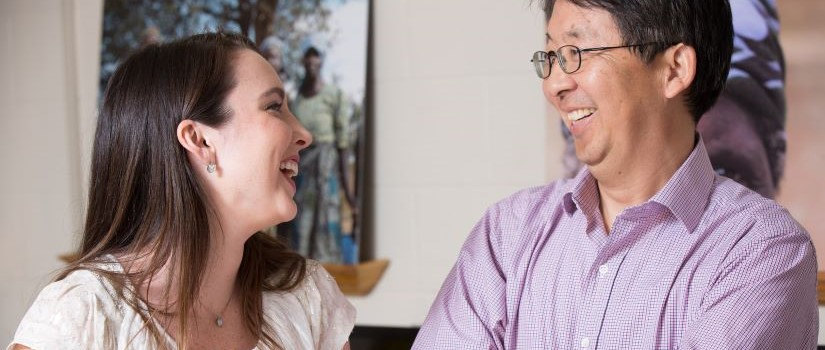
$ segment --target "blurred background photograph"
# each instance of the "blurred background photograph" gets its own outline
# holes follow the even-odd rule
[[[326,263],[353,264],[358,263],[362,197],[364,162],[364,105],[367,59],[368,0],[196,0],[140,1],[104,0],[101,49],[100,88],[101,97],[109,78],[120,62],[136,49],[148,45],[212,30],[240,33],[250,38],[278,73],[287,93],[289,109],[313,135],[313,144],[301,153],[296,198],[299,210],[296,219],[268,230],[286,239],[301,255]]]

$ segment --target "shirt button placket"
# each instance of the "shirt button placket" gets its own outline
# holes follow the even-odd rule
[[[597,297],[598,302],[593,304],[592,314],[593,320],[597,325],[604,321],[599,316],[604,314],[602,306],[606,303],[607,292],[606,288],[609,288],[609,283],[606,283],[609,272],[609,265],[606,263],[599,266],[597,272],[597,279],[599,287],[595,292]],[[590,348],[591,342],[591,337],[582,337],[579,344],[582,349]]]

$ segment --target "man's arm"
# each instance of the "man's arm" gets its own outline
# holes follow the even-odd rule
[[[358,209],[355,196],[355,190],[351,183],[349,164],[350,149],[352,146],[351,129],[353,114],[353,109],[349,100],[341,89],[337,88],[335,103],[333,113],[333,129],[335,136],[335,144],[338,155],[339,179],[346,199],[351,209],[356,213]]]
[[[751,230],[760,231],[759,238],[748,242],[740,242],[723,262],[702,301],[702,310],[696,321],[686,330],[680,349],[816,349],[818,329],[818,317],[816,293],[816,261],[813,246],[806,232],[789,218],[764,224],[766,220],[755,224]]]
[[[502,266],[503,262],[495,206],[488,211],[471,232],[460,252],[456,263],[448,275],[417,336],[413,349],[503,349],[503,339],[506,322],[505,285],[505,276]]]

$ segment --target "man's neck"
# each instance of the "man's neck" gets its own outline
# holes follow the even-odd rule
[[[639,155],[634,158],[620,162],[612,167],[590,170],[597,182],[600,199],[600,210],[603,217],[606,232],[610,232],[616,217],[625,209],[646,202],[663,188],[691,153],[694,147],[694,135],[682,132],[662,139],[664,142],[654,142],[650,145],[641,145]]]
[[[311,97],[317,95],[321,90],[324,86],[323,80],[319,78],[313,79],[305,79],[301,85],[299,89],[300,94],[307,97]]]

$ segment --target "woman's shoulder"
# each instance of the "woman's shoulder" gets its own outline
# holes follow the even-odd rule
[[[294,345],[300,347],[312,344],[310,348],[323,349],[341,349],[348,338],[354,326],[356,313],[355,309],[341,292],[334,279],[323,267],[319,262],[307,259],[305,279],[293,289],[288,291],[264,293],[264,311],[282,335],[295,333],[296,337]],[[311,338],[299,339],[306,335]]]
[[[101,274],[89,269],[79,269],[71,272],[60,280],[49,283],[39,293],[21,321],[13,339],[13,343],[25,345],[31,348],[81,348],[95,344],[106,344],[107,339],[104,335],[112,326],[124,317],[124,307],[115,296],[113,288]]]
[[[337,284],[335,279],[330,275],[320,262],[310,259],[306,259],[306,271],[304,279],[298,283],[296,287],[291,290],[282,293],[301,295],[309,294],[310,297],[315,297],[321,302],[327,302],[346,301]]]
[[[106,275],[108,273],[119,274],[123,272],[122,267],[114,257],[106,256],[99,261],[81,266],[65,275],[62,279],[51,283],[44,288],[38,298],[42,297],[46,300],[70,304],[82,300],[89,302],[94,301],[100,310],[106,312],[123,311],[122,299],[117,292],[112,282]]]
[[[306,259],[306,278],[304,283],[312,283],[326,285],[334,285],[336,284],[334,279],[326,270],[321,263],[315,260],[310,259]],[[337,284],[336,287],[337,290]]]
[[[308,306],[314,304],[344,302],[348,305],[350,304],[343,295],[337,285],[334,278],[325,270],[322,264],[314,260],[306,259],[306,270],[303,280],[297,283],[293,289],[278,291],[264,292],[264,299],[271,301],[282,299],[298,299],[304,305]]]
[[[108,311],[107,305],[115,306],[116,300],[114,289],[105,277],[94,270],[88,269],[78,269],[69,273],[62,279],[48,284],[40,292],[32,305],[30,311],[89,311]]]

